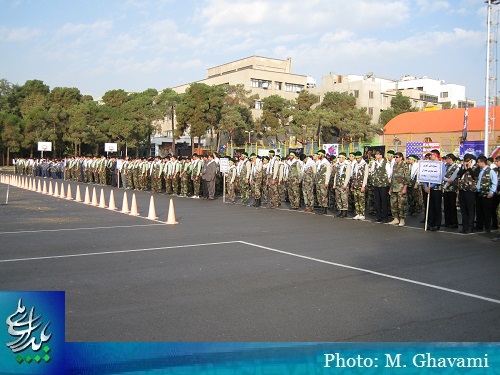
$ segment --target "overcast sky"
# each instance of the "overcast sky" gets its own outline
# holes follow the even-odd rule
[[[261,0],[52,0],[0,0],[0,77],[21,85],[27,80],[38,79],[51,87],[78,87],[83,94],[90,94],[96,99],[109,90],[143,91],[148,88],[162,89],[206,78],[206,68],[254,55],[283,59],[292,57],[292,73],[313,76],[321,86],[321,77],[331,72],[344,75],[373,73],[377,76],[396,79],[406,74],[445,80],[445,82],[465,85],[467,97],[484,105],[486,64],[486,4],[482,0]]]

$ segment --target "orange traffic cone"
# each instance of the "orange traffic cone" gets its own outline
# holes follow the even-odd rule
[[[127,196],[127,192],[125,190],[123,197],[122,209],[121,212],[125,214],[129,214],[130,212],[128,202]]]
[[[80,189],[79,186],[80,185],[77,185],[76,194],[75,201],[78,202],[82,202]]]
[[[147,218],[151,220],[155,220],[159,218],[156,215],[154,200],[153,194],[150,199],[150,203],[148,216]]]
[[[109,202],[109,206],[108,209],[111,210],[116,210],[116,208],[114,196],[114,192],[112,189],[110,192]]]
[[[132,197],[132,201],[131,206],[130,215],[135,216],[139,216],[138,210],[137,207],[135,192]]]
[[[174,208],[173,199],[170,199],[170,203],[169,207],[168,216],[166,223],[167,224],[178,224],[177,220],[176,222],[175,212]]]
[[[99,207],[101,208],[105,208],[107,207],[105,201],[104,193],[104,189],[102,187],[101,190],[99,202]]]

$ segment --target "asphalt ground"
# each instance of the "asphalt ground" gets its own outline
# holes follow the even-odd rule
[[[479,233],[462,235],[454,231],[424,232],[418,216],[408,217],[406,227],[396,227],[367,220],[363,222],[288,210],[286,204],[275,210],[223,203],[221,198],[211,201],[173,197],[177,225],[166,225],[170,196],[154,193],[157,221],[147,219],[152,193],[135,192],[140,217],[120,213],[124,189],[113,189],[118,210],[114,211],[10,186],[9,201],[5,204],[8,185],[0,183],[0,290],[64,290],[66,294],[66,341],[288,341],[373,342],[440,341],[445,342],[500,341],[500,243],[491,242],[493,234]],[[102,188],[108,204],[110,187],[95,186],[99,199]],[[82,199],[87,185],[80,184]],[[71,183],[74,198],[77,183]],[[127,191],[129,206],[133,191]]]

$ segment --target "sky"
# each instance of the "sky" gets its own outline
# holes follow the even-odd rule
[[[481,0],[223,0],[0,0],[0,78],[19,85],[33,79],[41,80],[50,87],[76,87],[84,94],[99,98],[109,90],[122,89],[126,91],[140,92],[150,88],[160,90],[204,79],[208,68],[254,55],[281,59],[292,58],[292,73],[314,77],[320,87],[322,77],[330,73],[363,75],[369,73],[385,78],[398,79],[405,75],[437,79],[466,86],[466,97],[484,105],[485,91],[487,36],[487,5]]]

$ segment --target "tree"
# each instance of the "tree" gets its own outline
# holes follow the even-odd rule
[[[293,119],[290,123],[291,130],[300,142],[304,142],[306,140],[314,138],[316,129],[317,129],[316,120],[312,109],[313,105],[319,102],[318,96],[310,93],[306,90],[302,90],[300,93],[292,110],[292,117]]]
[[[401,91],[397,91],[396,96],[391,99],[391,108],[386,110],[382,111],[379,119],[379,123],[384,126],[393,118],[403,113],[410,112],[416,112],[419,110],[416,108],[411,106],[411,101],[409,97],[403,95]]]
[[[9,165],[10,156],[10,152],[18,152],[20,149],[22,138],[23,138],[21,132],[22,119],[17,115],[5,112],[0,112],[0,127],[1,143],[2,147],[6,149],[7,153],[7,165]]]
[[[171,151],[174,156],[175,154],[175,140],[176,136],[175,125],[175,112],[177,107],[181,101],[181,95],[169,88],[162,91],[158,96],[155,101],[158,109],[162,115],[163,119],[171,121],[172,138]]]
[[[276,144],[279,141],[278,136],[284,134],[286,138],[288,132],[286,128],[289,122],[292,113],[290,108],[291,102],[277,95],[272,95],[263,99],[263,112],[261,118],[261,124],[264,129],[267,136],[275,137]]]
[[[225,93],[222,86],[211,86],[201,83],[193,83],[182,96],[181,102],[177,107],[176,111],[177,123],[178,123],[177,134],[179,136],[189,129],[192,140],[196,137],[200,138],[210,130],[211,132],[211,141],[210,146],[213,147],[213,135],[221,118],[221,111],[224,103]]]

